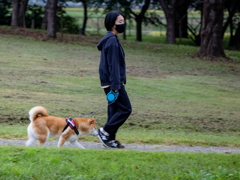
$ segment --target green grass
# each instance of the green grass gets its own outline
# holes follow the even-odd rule
[[[239,51],[225,51],[232,61],[203,60],[190,56],[198,51],[197,47],[182,45],[172,45],[145,43],[139,43],[131,41],[121,41],[126,52],[127,74],[127,83],[126,87],[133,106],[133,111],[130,117],[119,131],[117,138],[125,143],[174,144],[226,146],[240,147],[239,131],[240,127],[239,119],[240,115],[239,107],[240,103],[240,85],[239,81],[240,71],[239,59],[240,55]],[[41,105],[47,108],[50,115],[65,117],[75,117],[93,111],[93,115],[97,120],[98,128],[106,122],[106,100],[99,83],[98,73],[99,53],[96,48],[96,43],[102,37],[86,37],[84,42],[78,42],[78,44],[36,41],[29,37],[4,35],[0,35],[0,113],[4,128],[0,128],[0,138],[12,138],[27,139],[26,130],[28,122],[28,112],[33,106]],[[96,141],[96,138],[84,137],[85,140]]]
[[[128,77],[126,87],[133,106],[133,113],[119,131],[117,137],[123,144],[128,143],[203,146],[221,146],[240,147],[239,133],[240,101],[240,66],[239,62],[240,52],[236,51],[225,51],[231,61],[225,61],[193,58],[191,55],[197,52],[198,48],[190,46],[143,43],[138,43],[131,41],[121,41],[126,53],[127,73]],[[106,119],[106,100],[99,83],[98,73],[99,53],[96,48],[97,37],[86,37],[84,41],[62,43],[56,42],[40,42],[28,37],[4,35],[0,35],[0,119],[1,125],[0,138],[11,139],[27,139],[28,113],[29,109],[37,105],[45,106],[51,115],[66,117],[73,117],[93,111],[99,127],[103,125]],[[153,152],[147,152],[128,150],[101,150],[46,147],[32,147],[0,146],[1,155],[0,160],[1,165],[0,169],[1,179],[21,180],[34,179],[54,179],[111,180],[157,179],[176,180],[240,180],[240,173],[239,154],[199,153]],[[83,136],[79,140],[92,141],[97,141],[97,137]]]
[[[24,147],[0,147],[1,153],[0,159],[1,165],[0,169],[1,179],[21,180],[36,179],[40,180],[47,179],[51,180],[70,179],[77,179],[88,180],[92,179],[103,180],[136,180],[156,180],[160,179],[175,180],[204,180],[202,179],[211,180],[235,180],[240,179],[240,164],[238,160],[240,156],[239,154],[195,153],[182,153],[160,152],[147,152],[123,150],[81,150],[66,148],[44,148],[32,147],[28,148]]]

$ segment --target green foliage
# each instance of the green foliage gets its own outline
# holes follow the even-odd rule
[[[1,0],[0,3],[0,25],[10,25],[11,23],[11,14],[10,16],[11,12],[10,10],[11,5],[11,1],[9,0]]]
[[[61,30],[61,21],[63,22],[63,31],[64,33],[75,34],[79,34],[79,25],[76,18],[72,17],[68,15],[67,15],[65,11],[62,11],[63,15],[61,20],[61,11],[60,9],[57,14],[57,31],[60,32]]]
[[[63,9],[62,12],[62,18],[61,15],[61,8],[59,8],[57,12],[57,31],[60,32],[61,30],[61,22],[63,22],[63,31],[64,33],[77,34],[79,33],[79,26],[76,19],[66,14],[66,13]],[[34,19],[34,28],[37,29],[41,29],[41,28],[43,17],[44,12],[42,7],[40,7],[33,5],[35,6],[28,6],[28,9],[26,13],[26,27],[31,29],[32,25]]]
[[[26,16],[26,26],[27,28],[31,28],[32,27],[32,23],[34,23],[34,28],[37,29],[41,29],[42,20],[43,16],[43,11],[42,7],[39,7],[35,5],[33,6],[29,6],[27,7]]]

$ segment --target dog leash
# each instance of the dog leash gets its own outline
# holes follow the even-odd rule
[[[105,106],[100,106],[100,107],[95,110],[96,111],[94,111],[90,113],[94,113],[100,110],[105,108]],[[108,103],[108,106],[116,102],[114,101],[110,103]]]
[[[103,108],[103,106],[101,106],[97,109],[96,110],[96,111],[93,111],[80,116],[75,117],[72,119],[85,116],[91,114],[95,112],[98,110]],[[116,102],[114,101],[110,103],[108,103],[108,106]]]
[[[74,117],[72,119],[81,117],[94,113],[93,111],[91,112],[90,112],[86,114],[80,116]]]
[[[119,95],[119,92],[114,92],[111,90],[106,96],[106,98],[108,102],[108,106],[114,103],[115,103],[115,102],[117,99]],[[94,111],[90,112],[86,114],[72,118],[71,116],[69,119],[71,118],[72,119],[85,116],[91,114],[95,112],[92,112]],[[102,108],[102,106],[99,108],[98,109]]]

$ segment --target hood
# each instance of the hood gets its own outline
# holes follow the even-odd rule
[[[114,36],[116,35],[114,34],[113,33],[108,31],[105,36],[101,39],[97,46],[98,50],[101,51],[103,46],[106,42],[109,37]]]

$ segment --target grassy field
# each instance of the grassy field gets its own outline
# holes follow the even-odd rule
[[[118,138],[125,143],[175,144],[229,146],[240,147],[239,131],[240,127],[239,119],[240,115],[239,107],[240,103],[240,85],[239,81],[240,69],[239,59],[240,53],[236,51],[225,51],[231,61],[203,60],[190,56],[197,52],[198,48],[189,46],[177,45],[173,46],[169,45],[129,42],[122,42],[126,52],[127,73],[128,77],[126,88],[132,102],[133,112],[128,120],[120,130]],[[46,107],[51,115],[66,117],[75,117],[93,111],[99,127],[104,124],[106,117],[106,102],[104,94],[99,84],[98,73],[99,53],[96,48],[96,44],[99,38],[95,37],[92,42],[90,37],[84,38],[87,42],[75,44],[52,42],[42,42],[36,41],[29,37],[1,35],[0,48],[0,95],[0,111],[2,126],[0,130],[0,137],[26,139],[26,127],[28,123],[28,110],[34,106],[39,105]],[[96,138],[84,137],[85,140],[96,140]],[[6,128],[13,133],[7,133]]]
[[[221,146],[240,147],[240,117],[240,60],[240,51],[225,51],[230,60],[214,59],[216,60],[193,58],[193,54],[197,52],[198,48],[190,46],[141,43],[130,41],[121,41],[126,52],[127,73],[128,77],[126,87],[133,106],[133,113],[119,131],[117,138],[123,143],[182,145]],[[19,34],[23,36],[0,34],[0,138],[27,140],[28,110],[34,106],[41,105],[47,108],[50,115],[66,117],[74,117],[93,111],[99,128],[106,122],[106,102],[104,94],[99,84],[98,73],[99,53],[96,48],[96,44],[101,37],[64,36],[63,41],[47,41],[41,36],[41,32],[29,31],[28,33],[13,31],[9,29],[6,34]],[[0,146],[1,156],[0,179],[23,180],[33,179],[38,180],[46,179],[59,180],[63,179],[98,180],[146,180],[162,179],[171,180],[240,180],[240,173],[239,154],[195,153],[147,152],[128,150],[84,150],[65,148]],[[97,141],[96,137],[84,136],[80,139],[87,141]]]
[[[39,180],[43,180],[47,179],[52,180],[65,180],[69,179],[84,180],[157,180],[161,179],[166,180],[240,180],[240,164],[238,160],[240,158],[240,154],[193,153],[180,153],[158,152],[125,151],[123,150],[79,150],[67,148],[41,148],[33,147],[29,148],[23,147],[13,147],[0,147],[1,154],[0,159],[1,165],[0,169],[1,179],[22,180],[28,180],[32,179]]]

